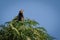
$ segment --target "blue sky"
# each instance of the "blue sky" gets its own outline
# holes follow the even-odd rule
[[[60,40],[60,1],[58,0],[0,0],[0,24],[2,24],[8,21],[11,21],[18,13],[20,9],[23,9],[24,10],[24,14],[25,18],[27,17],[31,19],[33,19],[40,23],[40,26],[44,27],[48,32],[49,34],[57,38],[56,40]]]

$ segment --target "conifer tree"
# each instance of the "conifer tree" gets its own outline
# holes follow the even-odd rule
[[[3,26],[2,29],[0,30],[0,40],[53,40],[55,38],[51,36],[47,32],[45,28],[39,26],[39,23],[34,20],[32,20],[27,18],[25,20],[23,16],[21,17],[21,15],[20,16],[18,15],[18,16],[16,16],[16,18],[13,19],[14,19],[8,22],[5,23],[5,25],[0,25]],[[19,11],[19,13],[23,13],[22,10],[21,11]],[[19,18],[20,18],[20,19]],[[24,19],[24,20],[23,19]],[[22,21],[23,21],[23,22]]]

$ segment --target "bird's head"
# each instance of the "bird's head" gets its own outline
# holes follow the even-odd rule
[[[22,14],[23,14],[23,10],[22,9],[18,12]]]

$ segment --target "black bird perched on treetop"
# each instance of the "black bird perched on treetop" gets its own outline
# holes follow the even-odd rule
[[[23,21],[24,19],[23,12],[22,8],[19,12],[19,14],[12,20]]]

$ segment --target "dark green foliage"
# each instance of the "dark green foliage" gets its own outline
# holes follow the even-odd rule
[[[9,22],[5,22],[7,23],[4,25],[0,25],[5,27],[1,27],[3,28],[0,30],[0,40],[53,40],[54,38],[48,34],[46,30],[42,27],[38,27],[39,23],[33,20],[27,19],[25,19],[24,22],[18,21],[20,22],[16,22],[16,20],[13,20]]]

